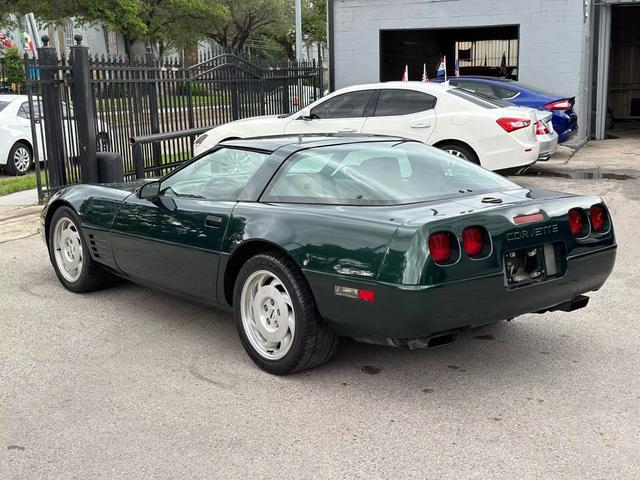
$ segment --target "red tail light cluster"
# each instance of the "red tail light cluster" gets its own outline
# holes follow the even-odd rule
[[[586,224],[583,212],[578,209],[571,209],[568,215],[569,219],[569,223],[571,231],[574,236],[579,237],[584,236],[585,232],[585,226]]]
[[[483,229],[480,227],[467,227],[463,232],[462,238],[463,240],[463,248],[466,254],[472,257],[478,256],[481,252],[483,248]]]
[[[602,233],[608,231],[610,226],[610,220],[607,212],[603,205],[594,205],[589,210],[590,222],[585,211],[577,208],[570,210],[568,215],[570,228],[573,235],[578,238],[583,238],[587,236],[590,230],[595,233]]]
[[[510,117],[502,117],[497,120],[497,122],[506,132],[510,132],[525,128],[531,125],[531,120],[527,119]]]
[[[607,214],[602,206],[598,205],[593,205],[590,210],[591,224],[594,231],[600,233],[607,230],[609,225],[609,220]]]
[[[428,240],[428,245],[430,254],[434,262],[441,265],[449,265],[455,263],[460,257],[460,245],[464,252],[469,258],[478,259],[487,257],[491,250],[491,239],[485,227],[475,226],[464,228],[460,242],[452,232],[444,231],[431,234]]]
[[[549,134],[549,130],[545,124],[545,123],[540,120],[539,119],[535,125],[535,129],[536,135],[545,135]]]
[[[434,261],[441,264],[450,263],[452,255],[452,244],[449,232],[438,232],[433,234],[429,237],[428,244],[430,253]]]
[[[550,110],[564,110],[571,109],[573,106],[573,102],[569,99],[563,99],[544,105],[544,108]]]

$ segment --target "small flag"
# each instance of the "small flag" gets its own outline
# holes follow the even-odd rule
[[[426,67],[426,63],[422,65],[424,66],[423,67],[422,82],[429,82],[429,79],[427,73]]]
[[[31,37],[27,32],[23,32],[24,48],[25,51],[28,51],[35,52]]]
[[[455,76],[458,77],[460,76],[460,71],[459,60],[457,57],[455,60]]]
[[[12,42],[8,39],[4,33],[0,33],[0,45],[4,46],[6,48],[13,48],[14,46]]]
[[[405,68],[403,73],[402,80],[400,81],[407,82],[408,80],[408,65],[405,65]]]
[[[446,56],[441,56],[439,63],[437,67],[437,71],[436,75],[438,78],[441,77],[445,77],[445,81],[446,79]]]
[[[507,67],[506,56],[504,52],[503,53],[503,54],[500,66],[499,74],[503,76],[506,76],[507,74]]]

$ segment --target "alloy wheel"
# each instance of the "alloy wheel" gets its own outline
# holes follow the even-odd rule
[[[14,153],[13,158],[14,165],[16,170],[21,173],[25,173],[28,169],[30,165],[31,161],[31,155],[29,151],[26,147],[21,146],[16,149]]]
[[[53,241],[54,255],[58,269],[65,280],[72,283],[77,281],[82,274],[83,260],[82,242],[79,231],[73,222],[68,217],[62,217],[55,226],[53,237]]]
[[[450,149],[445,150],[445,151],[461,159],[468,161],[468,158],[461,152],[457,150],[451,149]]]
[[[292,299],[283,282],[272,272],[265,270],[258,270],[250,275],[244,283],[241,294],[241,317],[243,328],[252,347],[262,357],[269,360],[277,360],[285,356],[291,348],[295,333],[295,316]]]

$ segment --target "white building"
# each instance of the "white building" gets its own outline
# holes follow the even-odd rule
[[[411,80],[418,80],[422,73],[422,65],[426,62],[429,75],[433,75],[441,54],[447,56],[449,74],[453,74],[453,60],[458,54],[463,72],[495,74],[504,57],[510,74],[519,80],[549,92],[575,97],[580,129],[576,142],[583,142],[587,137],[606,138],[607,106],[616,118],[640,118],[640,1],[596,0],[328,0],[330,76],[331,88],[339,88],[353,84],[401,79],[404,65],[409,65]]]

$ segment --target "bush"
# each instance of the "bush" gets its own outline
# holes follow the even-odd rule
[[[23,88],[25,80],[24,64],[17,48],[14,47],[6,49],[4,59],[4,64],[5,78],[6,82],[16,85],[17,92],[20,93],[20,90]]]

